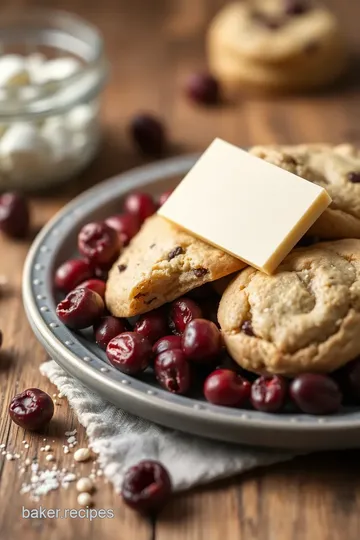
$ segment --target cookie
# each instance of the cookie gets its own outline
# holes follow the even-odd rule
[[[141,229],[121,255],[110,272],[106,290],[106,305],[112,314],[119,317],[131,317],[154,309],[176,298],[205,283],[213,281],[244,268],[246,264],[235,258],[219,250],[181,230],[160,216],[154,215],[147,220]]]
[[[287,256],[274,275],[269,276],[249,267],[238,274],[225,291],[220,302],[218,317],[225,343],[232,358],[245,369],[259,373],[272,373],[292,376],[304,372],[331,372],[360,355],[360,240],[348,239],[317,244],[310,247],[297,249]]]
[[[360,150],[349,144],[334,146],[323,144],[310,144],[294,146],[265,146],[254,147],[249,151],[255,155],[321,186],[327,190],[333,201],[310,229],[307,234],[324,239],[360,238]]]

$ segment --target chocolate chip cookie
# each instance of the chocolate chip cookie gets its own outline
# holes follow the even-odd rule
[[[176,298],[205,283],[213,281],[244,268],[247,264],[217,249],[181,230],[160,216],[154,215],[146,220],[142,228],[122,254],[111,270],[107,284],[106,295],[106,304],[112,314],[119,317],[129,317],[150,311]]]
[[[238,274],[225,291],[220,303],[218,317],[227,349],[236,362],[248,370],[260,373],[273,373],[291,376],[304,372],[331,372],[360,355],[360,240],[350,239],[317,244],[310,247],[297,249],[287,256],[274,275],[269,276],[249,267]]]

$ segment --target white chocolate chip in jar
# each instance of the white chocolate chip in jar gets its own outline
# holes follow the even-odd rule
[[[12,54],[0,56],[0,87],[4,87],[19,86],[25,85],[29,83],[29,76],[28,72],[26,68],[26,62],[23,56]]]
[[[33,75],[33,82],[38,84],[42,84],[51,82],[56,81],[61,81],[73,75],[80,70],[81,64],[78,60],[72,57],[62,57],[51,60],[44,62],[39,69],[34,68]]]

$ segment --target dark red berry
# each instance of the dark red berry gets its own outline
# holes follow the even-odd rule
[[[241,331],[245,333],[247,335],[251,337],[255,336],[251,321],[247,320],[243,322],[243,323],[241,326]]]
[[[308,373],[297,376],[292,382],[290,386],[290,393],[291,397],[300,410],[308,414],[312,414],[317,415],[334,413],[338,411],[341,405],[342,399],[342,395],[338,385],[333,379],[326,375],[311,373]]]
[[[132,238],[136,235],[140,228],[140,224],[139,220],[135,214],[129,213],[123,213],[123,214],[111,216],[105,220],[106,224],[116,230],[119,234],[122,245],[127,246]]]
[[[67,293],[76,288],[79,284],[92,277],[93,273],[93,269],[88,261],[81,259],[70,259],[65,262],[59,267],[57,269],[55,275],[55,285],[57,289]]]
[[[105,295],[106,285],[105,281],[98,279],[90,279],[81,283],[75,288],[86,288],[91,290],[95,292],[101,296],[104,301]]]
[[[360,404],[360,358],[358,358],[348,363],[333,374],[335,380],[339,385],[343,395],[345,402],[351,404]]]
[[[121,247],[120,237],[115,230],[104,223],[92,222],[94,223],[89,223],[82,228],[78,237],[78,246],[80,253],[90,261],[94,266],[107,267],[113,263],[119,254]]]
[[[135,116],[131,122],[130,127],[130,133],[136,145],[141,152],[145,154],[159,156],[164,152],[166,145],[166,133],[163,124],[154,116],[147,113],[143,113]]]
[[[253,383],[251,389],[251,403],[255,409],[265,412],[279,412],[284,406],[287,393],[287,384],[284,378],[279,376],[264,375],[256,379]]]
[[[106,350],[108,343],[114,338],[120,334],[129,330],[129,326],[126,319],[121,319],[108,315],[101,318],[94,326],[94,334],[96,343],[103,349]]]
[[[231,407],[240,407],[246,404],[250,396],[251,385],[248,381],[232,370],[226,369],[217,369],[206,378],[204,385],[204,394],[206,399],[213,404]]]
[[[153,344],[162,337],[168,334],[169,330],[168,326],[167,319],[164,309],[160,308],[152,311],[140,316],[134,327],[134,331],[139,334],[145,337]]]
[[[181,349],[181,336],[173,335],[170,335],[162,337],[153,345],[153,352],[155,356],[156,356],[163,352],[167,350],[176,349]]]
[[[127,374],[135,374],[139,373],[147,368],[152,358],[152,351],[151,344],[148,339],[134,332],[125,332],[112,339],[108,344],[106,352],[109,360],[114,367]]]
[[[16,238],[22,238],[26,237],[29,231],[30,221],[30,213],[28,204],[24,196],[18,193],[10,192],[12,193],[5,193],[0,196],[0,230],[9,237]]]
[[[168,199],[173,192],[173,190],[169,190],[169,191],[162,193],[159,198],[159,205],[162,206]]]
[[[221,336],[219,330],[213,322],[203,319],[195,319],[188,323],[182,336],[182,348],[187,358],[195,362],[203,363],[214,360],[221,350]]]
[[[301,15],[305,13],[309,10],[309,4],[307,0],[285,0],[285,12],[287,15],[294,16]]]
[[[69,293],[64,300],[59,303],[56,309],[56,312],[61,322],[70,328],[75,329],[83,329],[92,326],[101,316],[104,310],[104,303],[100,295],[89,289],[84,289],[78,288]]]
[[[202,311],[199,305],[195,302],[189,298],[183,297],[176,300],[171,304],[169,314],[169,325],[171,329],[174,334],[181,335],[184,331],[187,324],[194,319],[202,317]]]
[[[141,224],[144,220],[156,212],[157,208],[153,199],[149,194],[143,193],[137,192],[139,193],[133,193],[127,196],[124,202],[124,207],[126,211],[134,215],[138,219]]]
[[[121,493],[125,503],[136,511],[143,513],[151,513],[160,510],[168,501],[172,491],[172,487],[170,477],[168,472],[161,463],[151,460],[144,460],[128,469],[124,477]]]
[[[189,390],[191,382],[191,370],[188,362],[182,350],[178,349],[170,349],[172,350],[167,350],[161,353],[156,357],[154,366],[156,378],[163,387],[170,392],[178,394],[184,394]]]
[[[54,412],[54,405],[50,396],[42,390],[35,388],[30,388],[15,396],[11,401],[9,405],[9,414],[11,418],[16,424],[25,429],[32,430],[38,430],[44,428],[50,421]]]
[[[185,89],[187,94],[189,98],[198,103],[208,105],[212,105],[218,103],[220,99],[220,88],[218,80],[209,73],[197,73],[190,76],[187,81]]]
[[[352,171],[347,174],[347,176],[348,180],[352,183],[360,183],[360,172],[358,171]]]

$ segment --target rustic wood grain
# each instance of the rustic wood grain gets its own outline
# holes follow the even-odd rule
[[[112,65],[112,75],[104,96],[103,114],[104,140],[102,151],[89,170],[69,186],[32,198],[34,233],[70,198],[90,185],[118,172],[143,162],[129,143],[126,128],[129,119],[138,110],[151,109],[166,120],[172,142],[172,153],[203,149],[216,135],[243,146],[255,143],[293,143],[307,141],[360,142],[360,81],[355,67],[349,80],[340,87],[312,95],[266,99],[252,96],[209,110],[194,106],[184,99],[181,88],[187,74],[204,66],[203,35],[209,20],[224,1],[213,0],[52,0],[52,6],[74,11],[98,25],[106,37],[106,50]],[[154,525],[125,508],[117,494],[101,478],[95,496],[96,508],[114,508],[115,519],[87,521],[83,520],[21,520],[21,507],[77,508],[75,488],[53,492],[36,505],[18,494],[23,478],[19,473],[17,462],[9,462],[0,454],[0,539],[12,540],[45,538],[49,540],[95,539],[144,540],[356,540],[360,537],[360,520],[358,512],[360,497],[358,456],[356,451],[302,457],[288,463],[249,473],[239,478],[176,496],[158,518]],[[0,366],[0,443],[5,443],[11,452],[25,452],[22,440],[30,441],[29,456],[40,455],[41,463],[46,459],[39,450],[45,437],[52,446],[58,463],[70,468],[73,457],[63,455],[64,432],[75,427],[79,430],[79,444],[86,443],[84,433],[64,399],[56,409],[56,418],[43,436],[29,434],[9,422],[6,409],[12,395],[25,387],[38,386],[52,394],[56,389],[39,375],[38,366],[47,356],[29,329],[21,302],[21,271],[29,242],[14,243],[0,237],[0,273],[9,277],[9,288],[0,301],[0,327],[5,334]],[[330,4],[337,10],[354,50],[360,50],[360,35],[358,28],[360,4],[351,0],[331,0]],[[50,6],[48,0],[5,0],[2,5],[10,9]],[[80,471],[89,474],[92,464],[81,464]]]

